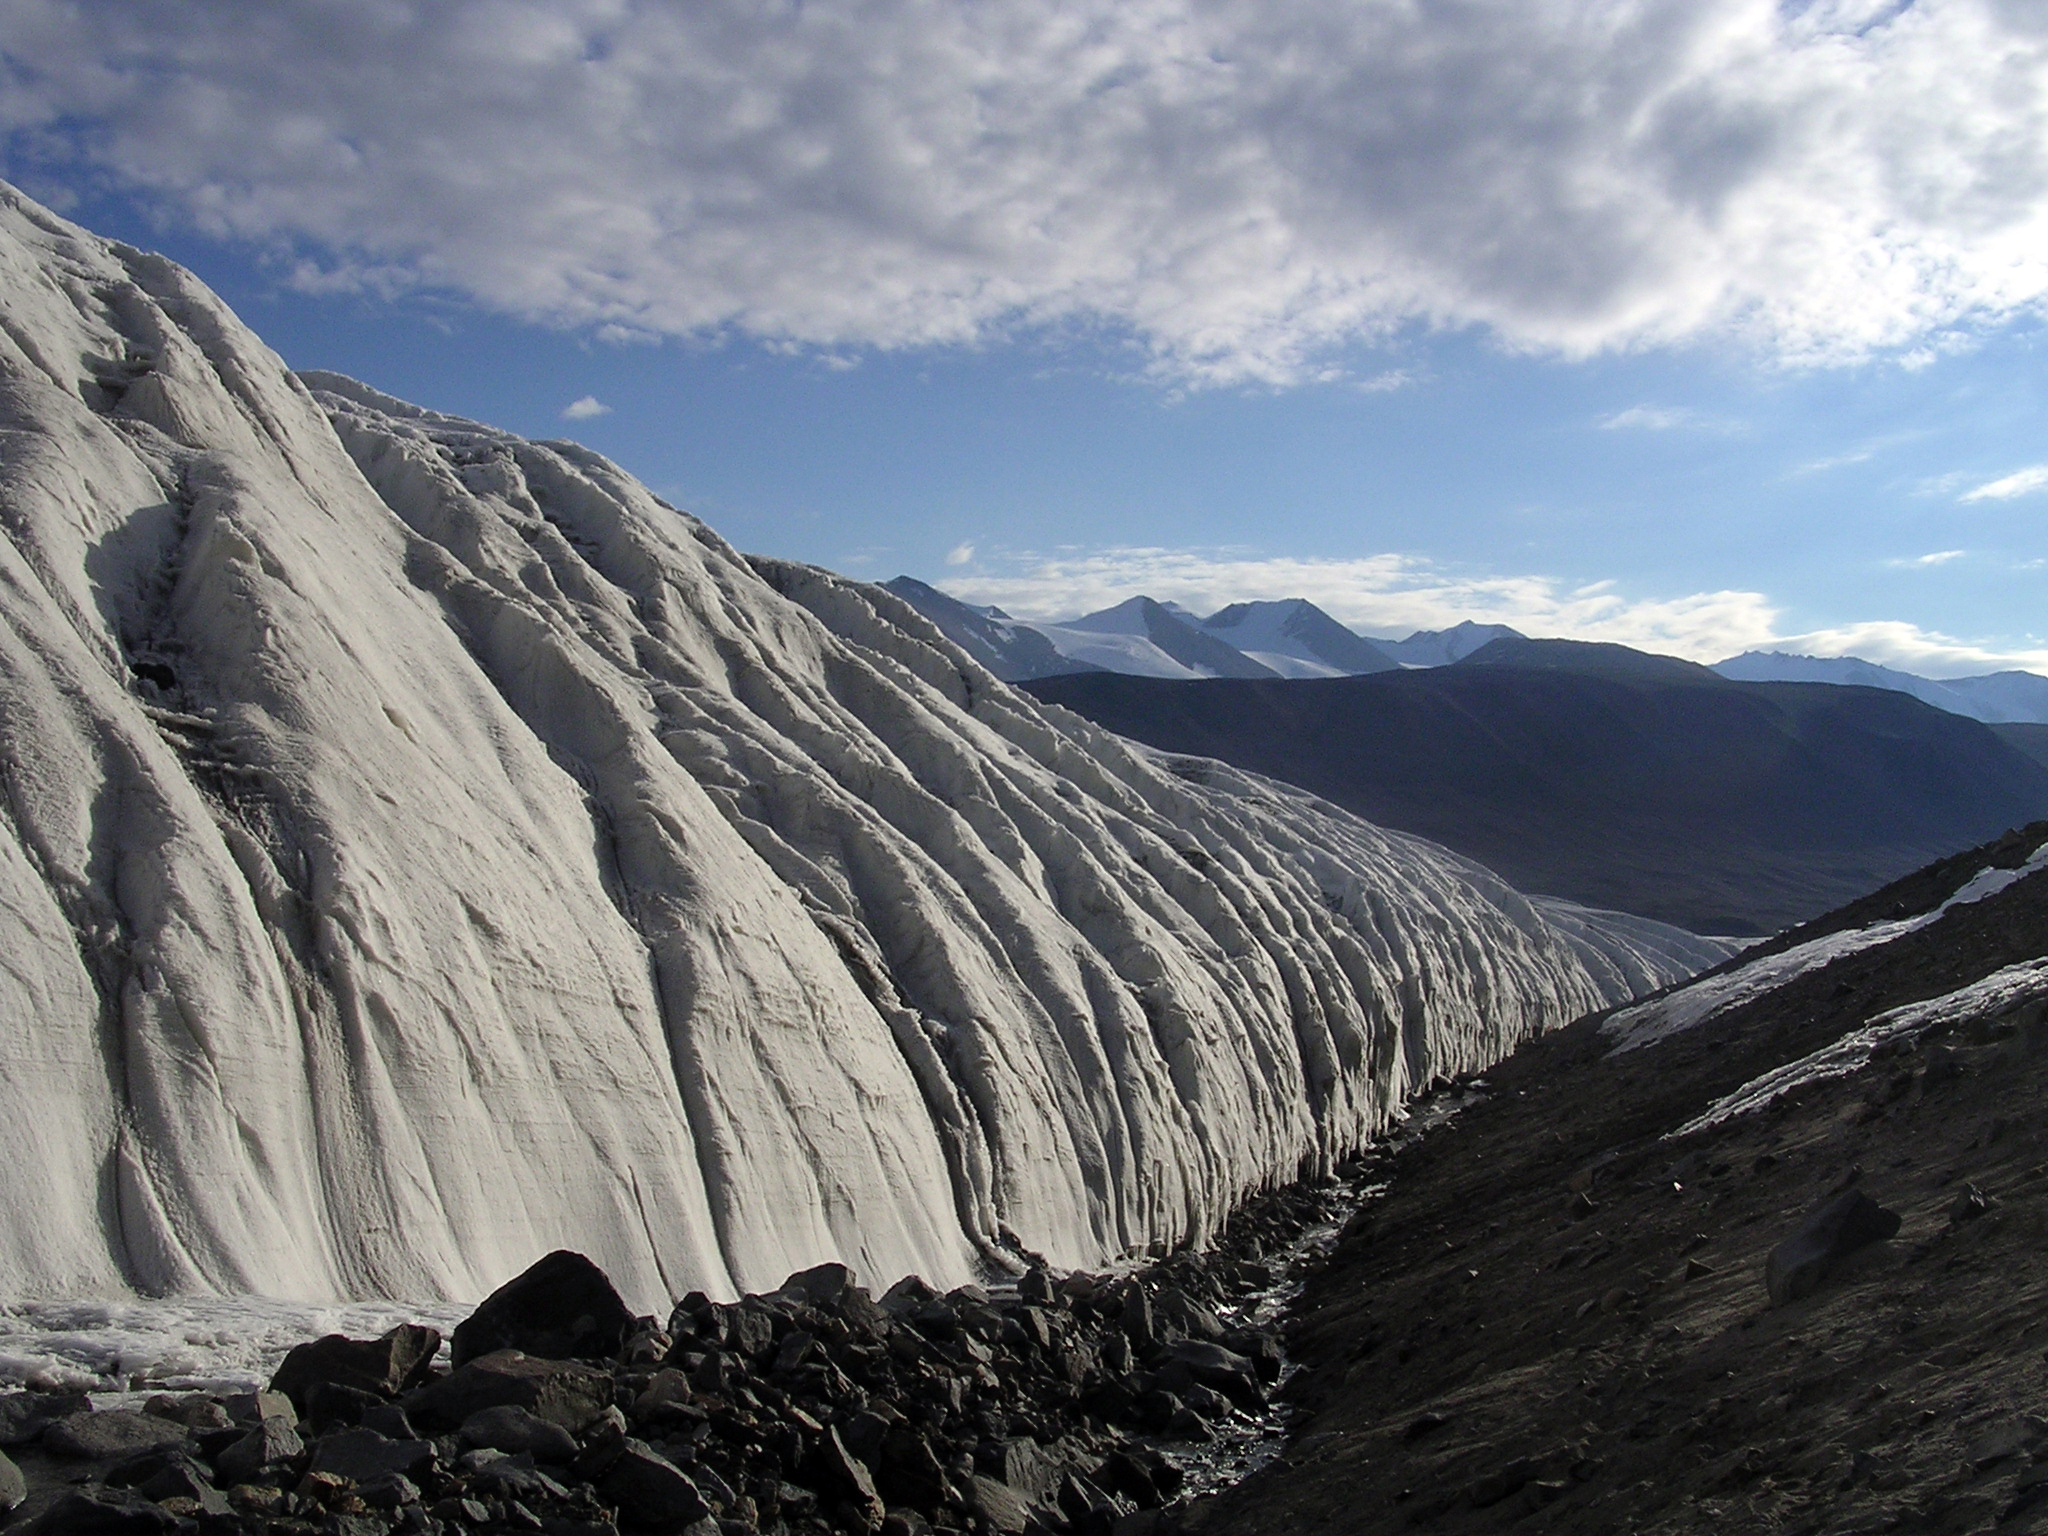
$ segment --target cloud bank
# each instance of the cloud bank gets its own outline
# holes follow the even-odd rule
[[[0,122],[12,171],[38,184],[97,175],[221,236],[278,244],[309,287],[451,288],[504,311],[620,337],[730,331],[821,348],[970,342],[1039,327],[1090,327],[1135,340],[1156,372],[1180,383],[1326,377],[1334,348],[1417,324],[1487,327],[1508,345],[1567,354],[1734,335],[1796,364],[1939,346],[1972,327],[2039,309],[2048,290],[2048,13],[2032,0],[1440,0],[465,0],[0,0]]]
[[[966,602],[996,605],[1021,618],[1053,622],[1103,608],[1140,593],[1205,614],[1235,602],[1306,597],[1340,621],[1367,634],[1399,637],[1418,629],[1442,629],[1464,620],[1507,624],[1533,637],[1607,641],[1709,664],[1747,650],[1781,650],[1823,656],[1853,655],[1930,676],[1954,676],[2011,668],[2048,673],[2048,648],[1990,648],[1900,621],[1867,622],[1799,633],[1784,630],[1781,610],[1762,593],[1727,589],[1663,599],[1626,598],[1609,581],[1576,587],[1544,576],[1498,576],[1454,571],[1426,560],[1398,554],[1323,560],[1251,556],[1228,550],[1114,549],[984,557],[985,571],[947,576],[937,584]]]

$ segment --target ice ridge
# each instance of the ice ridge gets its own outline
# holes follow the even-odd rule
[[[597,455],[426,412],[332,375],[295,376],[197,280],[165,259],[99,239],[0,188],[0,1033],[0,1294],[258,1295],[304,1299],[474,1297],[558,1245],[588,1251],[643,1308],[697,1286],[724,1295],[836,1258],[879,1285],[912,1270],[949,1285],[1034,1253],[1078,1265],[1208,1236],[1244,1194],[1330,1160],[1381,1125],[1417,1083],[1491,1061],[1529,1034],[1682,977],[1725,951],[1666,927],[1533,902],[1451,853],[1214,763],[1159,759],[995,680],[892,594],[803,566],[746,558]]]

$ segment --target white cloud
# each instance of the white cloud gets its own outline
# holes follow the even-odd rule
[[[1234,602],[1305,597],[1362,632],[1399,637],[1417,629],[1441,629],[1463,620],[1508,624],[1533,637],[1607,641],[1708,663],[1751,649],[1777,649],[1824,656],[1854,655],[1932,676],[1954,676],[2012,667],[2048,673],[2048,649],[1973,643],[1903,622],[1877,621],[1790,634],[1781,629],[1781,611],[1761,593],[1727,589],[1661,598],[1626,597],[1611,580],[1573,586],[1545,576],[1470,574],[1401,554],[1332,559],[1265,557],[1240,551],[1113,548],[984,558],[985,574],[946,579],[944,590],[970,603],[993,603],[1021,617],[1049,622],[1096,610],[1141,593],[1205,614]]]
[[[1967,552],[1958,548],[1927,553],[1916,557],[1895,558],[1885,562],[1889,567],[1905,569],[1938,567],[1963,557]]]
[[[1826,656],[1854,656],[1929,677],[1955,677],[2011,668],[2048,674],[2048,649],[2037,646],[2003,647],[1977,644],[1901,621],[1872,621],[1786,636],[1774,642],[1772,648],[1803,654]]]
[[[1739,423],[1686,408],[1637,405],[1598,418],[1597,425],[1604,430],[1641,430],[1661,432],[1681,429],[1712,433],[1734,433],[1742,430]]]
[[[1599,418],[1598,425],[1604,430],[1619,430],[1636,429],[1656,431],[1671,430],[1691,424],[1695,419],[1694,412],[1684,408],[1666,408],[1638,405]]]
[[[1573,353],[1733,334],[1794,363],[1938,352],[1976,325],[2039,309],[2048,290],[2048,26],[2037,0],[1925,0],[1906,6],[1730,0],[1472,0],[1456,6],[1293,0],[838,0],[740,6],[685,0],[124,0],[0,0],[0,125],[22,170],[129,186],[214,233],[293,248],[306,284],[449,287],[510,312],[627,336],[729,329],[823,349],[957,342],[1076,322],[1139,338],[1158,372],[1181,383],[1326,377],[1332,346],[1413,324],[1486,326],[1511,346]]]
[[[565,407],[561,413],[563,419],[571,421],[580,421],[592,419],[610,414],[612,408],[591,395],[584,395]]]
[[[1960,499],[1965,502],[2012,499],[2048,488],[2048,464],[2029,467],[1979,486],[1963,495]]]
[[[944,558],[948,567],[960,567],[971,563],[975,556],[975,546],[968,542],[963,542],[948,551]]]

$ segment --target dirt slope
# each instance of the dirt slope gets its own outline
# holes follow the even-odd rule
[[[1852,955],[1661,1045],[1612,1057],[1593,1020],[1533,1043],[1487,1076],[1462,1115],[1394,1160],[1386,1194],[1366,1208],[1302,1303],[1292,1347],[1311,1365],[1296,1387],[1306,1418],[1286,1460],[1183,1518],[1187,1530],[1240,1533],[1528,1530],[1615,1532],[2048,1531],[2048,1033],[2034,1008],[1964,1019],[1848,1076],[1809,1086],[1713,1130],[1662,1140],[1726,1092],[1837,1039],[1887,1009],[1945,994],[2012,963],[2048,955],[2048,870],[1890,944]],[[1817,1203],[1854,1186],[1903,1217],[1898,1236],[1854,1256],[1815,1294],[1774,1309],[1762,1282],[1766,1255]],[[1962,858],[1858,904],[1870,914],[1929,911],[1969,875]],[[1993,852],[2006,864],[2048,836],[2039,825]]]

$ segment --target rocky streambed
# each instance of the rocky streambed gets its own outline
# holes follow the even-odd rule
[[[496,1531],[598,1536],[637,1531],[737,1536],[759,1533],[1140,1533],[1169,1528],[1190,1499],[1226,1487],[1280,1452],[1288,1418],[1275,1393],[1290,1370],[1280,1343],[1283,1312],[1373,1184],[1384,1157],[1444,1111],[1441,1101],[1394,1138],[1325,1178],[1280,1189],[1242,1209],[1214,1250],[1180,1252],[1131,1272],[1055,1274],[1036,1265],[1009,1284],[937,1292],[912,1277],[874,1296],[839,1264],[796,1273],[774,1292],[722,1304],[693,1293],[664,1320],[631,1316],[607,1278],[579,1254],[554,1253],[508,1284],[451,1332],[407,1322],[371,1340],[332,1335],[294,1347],[264,1391],[100,1395],[43,1391],[0,1393],[0,1504],[13,1507],[12,1526],[44,1532],[233,1533],[267,1536],[371,1536]]]

